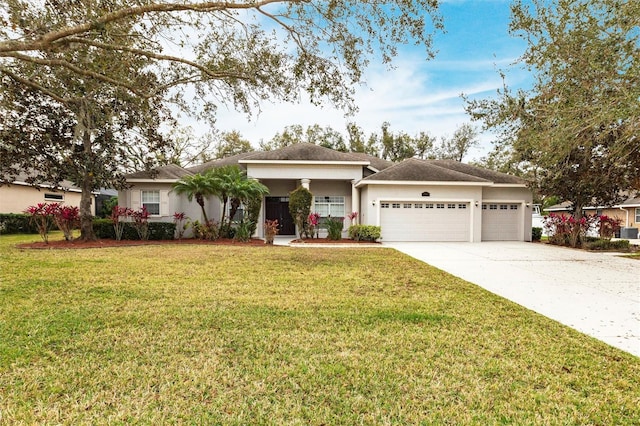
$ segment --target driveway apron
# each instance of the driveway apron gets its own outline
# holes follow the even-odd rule
[[[640,356],[640,261],[621,257],[617,254],[589,252],[537,243],[510,242],[456,243],[395,243],[384,244],[486,289],[494,293],[627,352]]]

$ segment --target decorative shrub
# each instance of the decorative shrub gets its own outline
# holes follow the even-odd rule
[[[131,216],[133,220],[132,223],[140,239],[144,241],[149,239],[149,224],[148,219],[150,215],[144,205],[142,208],[136,211],[132,211]]]
[[[28,207],[25,211],[30,217],[31,222],[34,224],[44,242],[48,244],[48,234],[51,229],[54,222],[53,218],[56,212],[58,204],[56,203],[51,204],[45,203],[38,203],[37,205]]]
[[[175,226],[176,235],[179,240],[183,237],[185,232],[189,225],[188,220],[184,212],[175,212],[173,216],[173,222]]]
[[[201,223],[197,220],[191,223],[194,236],[194,238],[205,240],[217,240],[220,236],[220,226],[214,221],[210,220],[205,223]]]
[[[374,242],[381,238],[381,226],[365,225],[353,225],[348,228],[348,233],[349,237],[355,241],[370,241]]]
[[[170,222],[148,222],[148,240],[170,240],[174,239],[175,231],[175,224]],[[104,239],[115,239],[115,231],[111,219],[93,219],[93,228],[97,238]],[[140,238],[132,222],[123,222],[121,240],[139,240]]]
[[[324,223],[328,233],[328,239],[335,240],[340,240],[342,237],[342,231],[344,226],[344,222],[343,218],[335,218],[327,217]]]
[[[624,251],[628,251],[630,247],[629,240],[620,240],[612,241],[606,238],[600,238],[586,243],[586,248],[589,250],[607,250]]]
[[[123,234],[125,226],[126,220],[132,215],[133,211],[126,207],[121,207],[117,205],[113,207],[112,212],[110,218],[114,231],[115,239],[118,241],[122,239]]]
[[[39,233],[36,224],[31,222],[31,216],[26,214],[0,214],[0,234],[32,234]]]
[[[257,225],[260,218],[260,212],[262,204],[262,197],[253,197],[246,201],[246,210],[247,218],[250,224],[250,235],[254,235],[257,229]]]
[[[622,221],[620,219],[604,215],[598,216],[599,233],[600,237],[604,239],[610,240],[620,229]]]
[[[299,235],[304,238],[308,233],[308,225],[307,220],[309,216],[313,197],[311,192],[307,189],[301,186],[289,193],[289,211],[296,224]]]
[[[265,240],[265,244],[273,244],[275,236],[279,233],[279,225],[278,220],[266,220],[264,224]]]
[[[254,225],[253,228],[251,222],[243,220],[235,226],[234,241],[246,242],[250,240],[252,235],[251,229],[256,227]]]
[[[543,229],[539,227],[533,227],[532,230],[532,241],[540,241],[542,237],[542,231]]]
[[[317,213],[310,213],[307,220],[307,236],[310,238],[317,238],[319,233],[320,225],[319,227],[320,219],[320,215]]]
[[[543,219],[544,223],[544,227],[549,237],[549,241],[554,244],[563,245],[569,245],[572,247],[578,247],[584,240],[587,232],[593,227],[597,220],[597,216],[584,216],[578,219],[572,216],[558,215],[552,213]]]

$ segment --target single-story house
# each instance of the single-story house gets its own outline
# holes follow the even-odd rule
[[[28,173],[20,173],[13,182],[0,186],[0,213],[23,213],[30,206],[36,205],[39,203],[58,203],[69,206],[79,207],[81,198],[81,189],[76,186],[71,182],[67,181],[63,181],[58,185],[42,184],[35,186],[27,182],[28,178]]]
[[[245,169],[248,177],[258,180],[269,188],[270,193],[264,197],[257,236],[263,237],[262,221],[277,218],[281,226],[279,235],[295,235],[296,230],[288,208],[289,193],[300,186],[306,187],[314,195],[312,210],[324,217],[345,217],[352,212],[358,213],[356,221],[361,224],[381,226],[383,241],[531,241],[531,213],[532,194],[523,179],[454,161],[409,159],[399,163],[394,163],[361,153],[344,153],[308,143],[298,143],[278,150],[246,153],[188,168],[171,165],[160,167],[151,172],[140,172],[127,175],[128,189],[119,192],[119,205],[135,209],[146,206],[156,220],[171,221],[175,212],[184,212],[193,220],[202,220],[199,205],[171,192],[171,184],[185,176],[229,164],[236,164]],[[207,212],[210,217],[220,217],[221,202],[213,197],[207,200]],[[350,223],[345,218],[345,231]]]

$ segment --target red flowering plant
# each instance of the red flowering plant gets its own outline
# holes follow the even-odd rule
[[[117,205],[113,207],[110,219],[113,225],[115,233],[115,237],[117,241],[121,241],[123,233],[126,219],[130,217],[132,213],[132,210],[126,207],[121,207]]]
[[[320,218],[320,215],[317,213],[310,213],[308,217],[307,224],[308,225],[307,230],[307,236],[311,238],[318,238]]]
[[[611,240],[616,233],[620,230],[621,224],[621,220],[617,218],[604,215],[598,216],[598,221],[599,233],[600,237],[607,240]]]
[[[175,212],[173,216],[173,221],[176,226],[176,235],[177,239],[182,239],[187,228],[189,223],[186,214],[183,212]]]
[[[132,224],[141,240],[149,240],[149,230],[148,221],[150,214],[144,205],[141,209],[135,211],[131,211],[130,215],[133,220]]]
[[[578,219],[572,216],[558,215],[552,213],[548,216],[544,218],[544,227],[549,236],[549,240],[552,244],[565,245],[569,245],[576,248],[584,239],[587,233],[593,226],[596,220],[596,216],[584,216]]]
[[[48,243],[48,234],[53,224],[53,220],[52,220],[58,205],[57,203],[50,204],[46,203],[38,203],[37,205],[28,207],[24,212],[27,214],[31,215],[30,221],[35,224],[41,237],[45,243]]]
[[[352,225],[353,225],[358,216],[358,212],[355,212],[355,211],[348,214],[347,213],[347,218],[350,220]]]
[[[54,220],[57,226],[64,234],[65,240],[69,241],[73,240],[72,230],[78,225],[80,217],[79,208],[75,206],[62,206],[56,203],[53,209]]]

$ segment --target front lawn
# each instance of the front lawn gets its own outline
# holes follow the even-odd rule
[[[0,424],[284,424],[341,425],[364,424],[636,424],[640,416],[640,359],[586,336],[392,250],[381,248],[348,249],[208,246],[151,246],[74,250],[17,250],[14,245],[37,237],[0,236]]]

